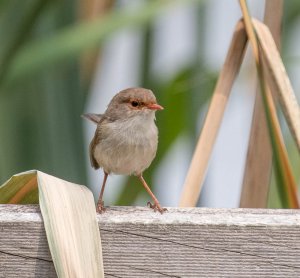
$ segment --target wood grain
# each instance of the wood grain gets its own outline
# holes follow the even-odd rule
[[[169,208],[169,212],[162,215],[154,213],[147,208],[127,207],[109,207],[106,214],[98,215],[98,221],[101,232],[105,277],[300,277],[300,210],[230,209],[184,208]],[[48,247],[39,208],[35,206],[0,205],[0,277],[6,278],[15,277],[56,277]]]

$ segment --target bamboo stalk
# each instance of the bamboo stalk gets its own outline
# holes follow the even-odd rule
[[[240,207],[247,208],[264,208],[267,206],[267,202],[269,187],[269,183],[272,166],[272,152],[271,145],[264,107],[263,101],[258,85],[256,92],[251,131],[246,162],[243,184],[240,202]],[[266,0],[265,9],[264,22],[269,28],[272,34],[278,48],[280,48],[280,39],[283,8],[283,0]]]
[[[240,68],[244,56],[247,39],[243,22],[238,22],[235,28],[235,30],[228,53],[217,83],[205,121],[191,164],[185,181],[179,206],[184,207],[191,206],[195,206],[199,197],[206,172],[211,154],[223,116],[225,109],[232,87]]]

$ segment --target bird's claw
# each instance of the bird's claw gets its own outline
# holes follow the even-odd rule
[[[148,203],[147,201],[147,206],[154,210],[154,212],[158,211],[162,214],[166,211],[168,210],[166,208],[162,208],[159,203],[155,203],[153,204],[149,201]]]
[[[106,208],[104,206],[104,201],[99,201],[97,204],[96,208],[96,212],[101,214],[105,212],[106,210]]]

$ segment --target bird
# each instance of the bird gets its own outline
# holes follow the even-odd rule
[[[156,155],[158,143],[158,130],[155,121],[155,112],[164,108],[157,103],[155,95],[151,90],[143,88],[128,88],[121,91],[114,96],[107,107],[106,111],[102,114],[87,113],[81,116],[91,121],[97,125],[94,136],[91,141],[89,148],[90,161],[93,168],[96,169],[102,168],[104,172],[104,176],[96,208],[97,213],[102,213],[107,210],[104,206],[103,195],[107,179],[109,174],[126,175],[134,175],[140,180],[143,186],[151,197],[153,202],[148,202],[147,205],[156,212],[164,213],[167,209],[162,207],[143,177],[143,172],[149,167]]]

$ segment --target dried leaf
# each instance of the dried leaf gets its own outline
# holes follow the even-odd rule
[[[87,187],[71,183],[46,174],[39,171],[34,170],[15,175],[0,187],[0,203],[19,203],[30,195],[37,195],[37,191],[32,191],[34,187],[38,186],[39,190],[39,202],[43,219],[49,246],[53,261],[58,277],[104,277],[101,242],[99,229],[97,221],[93,195]],[[29,186],[31,190],[26,190]]]
[[[266,77],[270,86],[272,90],[276,95],[279,101],[290,130],[293,136],[298,148],[300,153],[300,108],[288,77],[284,66],[282,60],[278,51],[275,43],[269,30],[266,26],[257,20],[253,19],[253,25],[257,34],[257,36],[263,55],[266,65],[268,69]]]
[[[243,59],[247,40],[246,33],[242,21],[237,23],[235,30],[227,56],[216,86],[201,134],[185,181],[179,206],[184,207],[191,206],[195,206],[199,197],[211,154],[223,116],[225,109],[233,84],[238,73]]]
[[[274,84],[271,82],[277,83],[273,78],[268,85],[265,81],[266,76],[268,76],[270,72],[270,68],[267,69],[264,55],[261,44],[265,44],[265,40],[267,40],[269,46],[274,46],[273,53],[277,51],[276,64],[282,67],[281,72],[281,76],[277,76],[278,80],[282,78],[286,81],[287,75],[283,76],[285,71],[271,34],[268,28],[262,23],[255,20],[251,20],[246,3],[246,0],[240,0],[240,3],[243,14],[246,30],[253,52],[256,64],[257,71],[260,83],[260,87],[266,114],[273,152],[275,158],[274,161],[277,179],[277,183],[281,193],[280,196],[284,207],[299,208],[299,204],[296,183],[292,173],[287,153],[280,128],[278,117],[277,117],[275,104],[269,86],[274,89]],[[260,36],[259,44],[258,45],[257,36],[252,25],[252,24],[256,24],[256,32],[258,28],[264,29],[265,34]],[[292,89],[290,92],[290,102],[293,95]]]
[[[240,202],[240,207],[247,208],[267,208],[269,187],[272,167],[272,150],[266,118],[263,100],[258,85],[256,92],[252,123],[247,156]],[[283,0],[266,0],[264,21],[271,31],[277,46],[280,46],[280,39],[283,8]]]

